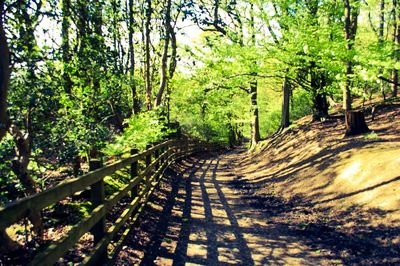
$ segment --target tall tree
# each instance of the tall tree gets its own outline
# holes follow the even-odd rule
[[[31,93],[29,102],[27,106],[26,115],[24,120],[25,131],[24,133],[18,125],[18,121],[14,121],[10,126],[10,132],[14,139],[16,145],[15,146],[16,156],[12,162],[12,169],[15,174],[23,185],[25,190],[26,195],[32,195],[40,191],[28,168],[31,158],[34,135],[34,130],[32,118],[34,114],[33,113],[36,107],[36,99],[37,95]],[[31,85],[32,91],[36,93],[38,80],[36,73],[37,68],[36,61],[39,60],[36,50],[37,48],[37,44],[35,34],[35,28],[37,27],[39,19],[41,5],[37,5],[33,13],[28,10],[30,6],[29,1],[25,0],[20,2],[17,17],[20,23],[19,34],[22,44],[26,49],[23,54],[23,58],[26,63],[26,77],[27,83]],[[41,213],[30,213],[30,219],[34,226],[34,230],[41,236],[43,230],[42,226]]]
[[[152,92],[151,71],[151,56],[150,49],[151,41],[150,37],[151,29],[152,5],[152,1],[150,0],[146,0],[145,15],[145,70],[145,74],[146,96],[146,102],[147,110],[151,110],[152,108]]]
[[[220,0],[214,0],[207,4],[201,1],[200,2],[199,7],[201,15],[193,17],[198,26],[204,31],[209,31],[218,33],[227,38],[233,43],[242,48],[256,48],[256,36],[254,4],[249,1],[244,1],[242,5],[235,1],[231,1],[222,3]],[[257,60],[252,59],[251,62],[250,73],[241,73],[240,75],[250,76],[250,80],[248,82],[250,89],[246,90],[250,97],[250,108],[251,112],[250,125],[250,131],[252,146],[258,143],[260,139],[259,113],[258,100],[258,85],[257,81],[258,73],[253,69],[257,69]],[[245,45],[244,34],[244,20],[248,21],[247,27],[248,25],[247,31],[249,34],[248,45]],[[204,14],[208,14],[205,18],[201,16]],[[245,19],[243,19],[243,14],[246,14]]]
[[[259,118],[258,95],[258,85],[256,77],[257,77],[257,72],[252,70],[251,75],[250,87],[251,107],[251,115],[252,113],[251,122],[251,144],[253,147],[261,140],[260,133]],[[250,25],[251,43],[251,47],[256,47],[256,33],[254,13],[254,6],[251,2],[250,7],[250,20],[249,27]],[[257,66],[257,60],[253,60],[254,68]]]
[[[70,76],[70,72],[67,66],[70,64],[71,57],[70,44],[70,39],[69,32],[71,24],[70,22],[71,16],[71,0],[62,0],[62,25],[61,32],[62,44],[61,44],[63,64],[64,68],[63,75],[63,79],[64,91],[68,94],[70,94],[72,89],[72,81]]]
[[[8,128],[7,102],[8,88],[10,74],[9,61],[9,51],[6,37],[3,24],[4,4],[4,0],[0,0],[0,140],[6,135]]]
[[[344,26],[346,46],[347,53],[346,60],[346,71],[345,84],[343,90],[343,107],[345,111],[345,115],[346,135],[353,135],[369,131],[369,130],[365,122],[364,114],[361,112],[353,112],[352,108],[351,87],[353,83],[354,75],[353,67],[354,63],[354,48],[357,31],[358,23],[358,18],[360,11],[360,2],[357,0],[352,1],[350,0],[344,0],[345,20]]]
[[[6,134],[9,126],[7,111],[7,98],[9,82],[10,75],[9,60],[9,50],[3,24],[4,4],[4,0],[0,0],[0,142]],[[2,251],[14,250],[18,247],[16,242],[13,241],[8,235],[5,230],[0,230],[0,242],[2,243],[1,247]]]
[[[134,31],[136,24],[134,17],[134,0],[128,0],[129,23],[128,34],[129,49],[130,59],[130,84],[131,88],[132,106],[131,105],[132,114],[138,114],[140,110],[140,104],[137,92],[137,87],[135,77],[135,57],[134,40],[133,42],[134,35]]]
[[[357,31],[359,10],[360,10],[359,4],[360,4],[358,0],[344,0],[345,20],[344,26],[347,55],[346,62],[346,76],[345,83],[343,91],[343,106],[346,111],[350,111],[352,108],[351,88],[352,82],[352,75],[354,74],[353,67],[353,56],[355,40]]]
[[[166,7],[165,8],[164,33],[163,34],[164,43],[161,61],[161,71],[160,84],[159,89],[157,93],[155,102],[154,106],[156,107],[160,105],[165,89],[168,85],[168,81],[169,77],[168,76],[167,66],[169,46],[172,32],[173,30],[171,23],[171,0],[166,0],[165,3]]]
[[[393,38],[394,48],[393,55],[395,63],[398,63],[400,59],[400,14],[399,5],[397,0],[393,0],[393,5],[392,10]],[[398,91],[399,76],[399,72],[397,68],[392,69],[392,97],[397,97]]]

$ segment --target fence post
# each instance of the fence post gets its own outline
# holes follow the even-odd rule
[[[156,161],[161,153],[162,154],[159,149],[156,149],[154,152],[154,157]],[[160,165],[160,162],[159,162],[157,163],[156,163],[154,167],[155,171],[157,171]]]
[[[175,154],[174,158],[177,159],[181,151],[180,143],[178,144],[177,142],[174,150]]]
[[[149,155],[146,155],[145,162],[146,169],[148,168],[151,163],[152,158],[151,154],[147,154]],[[145,178],[146,180],[146,190],[150,185],[150,181],[151,173],[152,171],[150,170],[148,174],[147,174]],[[151,146],[149,143],[146,147],[146,151],[147,150],[151,148]]]
[[[161,153],[162,156],[167,150],[166,147],[162,147],[161,150],[160,154]],[[162,166],[165,162],[166,160],[166,157],[163,157],[160,162]],[[168,155],[163,155],[166,156]]]
[[[101,180],[94,184],[90,186],[90,190],[91,200],[90,200],[94,208],[102,204],[104,204],[105,200],[104,181],[102,178]],[[97,243],[104,237],[105,233],[105,218],[104,216],[101,220],[92,227],[91,232],[94,236],[94,241],[95,245]],[[89,170],[92,171],[101,168],[103,165],[101,160],[90,160],[89,165]]]
[[[132,163],[130,167],[130,173],[131,179],[133,179],[138,176],[138,161],[136,161]],[[140,184],[137,184],[133,189],[132,187],[131,193],[131,197],[133,198],[137,196],[138,196],[139,192],[139,188]],[[140,151],[137,149],[131,149],[131,155],[137,154]]]

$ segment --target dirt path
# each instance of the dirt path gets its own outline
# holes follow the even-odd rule
[[[262,209],[252,207],[241,199],[246,188],[239,188],[234,182],[235,174],[231,163],[241,155],[236,151],[222,155],[211,154],[194,157],[180,163],[176,167],[163,182],[139,222],[127,240],[123,249],[117,257],[116,264],[121,265],[131,264],[150,265],[154,264],[159,265],[333,265],[342,264],[341,260],[330,250],[321,248],[289,225],[273,223],[269,221],[268,217]]]

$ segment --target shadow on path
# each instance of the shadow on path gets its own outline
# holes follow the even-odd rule
[[[145,265],[186,265],[190,264],[205,265],[263,265],[267,264],[280,265],[296,264],[309,265],[319,264],[323,260],[336,260],[335,256],[327,253],[323,256],[319,255],[319,247],[311,247],[305,243],[305,237],[298,238],[286,225],[268,223],[262,211],[249,205],[245,205],[235,191],[226,184],[235,177],[226,162],[224,156],[203,155],[197,158],[190,158],[179,163],[173,168],[173,172],[165,177],[160,189],[152,198],[152,202],[142,215],[138,227],[134,228],[123,249],[117,258],[116,265],[136,264]]]

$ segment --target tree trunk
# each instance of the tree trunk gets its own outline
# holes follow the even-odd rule
[[[171,45],[171,55],[169,69],[169,79],[172,79],[174,75],[177,65],[177,43],[176,34],[175,30],[174,30],[171,25],[170,31]]]
[[[328,111],[329,105],[327,100],[327,96],[325,92],[326,82],[326,74],[317,69],[316,63],[312,60],[310,70],[310,84],[312,89],[313,97],[313,121],[320,121],[328,116]]]
[[[313,104],[314,109],[313,120],[316,121],[320,121],[328,116],[328,111],[329,105],[327,99],[327,97],[325,93],[316,93],[318,94],[314,95]]]
[[[14,139],[16,146],[16,158],[12,162],[12,169],[15,174],[18,178],[24,187],[27,196],[40,192],[39,188],[37,187],[35,182],[30,175],[28,170],[28,166],[30,161],[31,150],[30,141],[30,132],[24,135],[16,125],[10,125],[10,132]],[[41,237],[43,229],[41,216],[40,212],[36,213],[30,213],[30,219],[34,227],[35,232]]]
[[[63,81],[64,89],[65,93],[70,94],[72,89],[72,82],[71,78],[69,74],[69,71],[66,66],[70,63],[70,51],[69,34],[70,24],[71,8],[71,4],[70,0],[63,0],[62,3],[62,27],[61,32],[62,42],[61,46],[62,52],[62,57],[64,66]]]
[[[26,134],[22,133],[18,126],[14,124],[10,126],[10,132],[14,139],[15,145],[16,157],[12,162],[12,169],[16,176],[17,176],[24,187],[25,195],[30,196],[40,191],[28,170],[31,154],[31,149],[34,137],[34,132],[32,122],[32,111],[36,107],[32,104],[30,104],[27,110],[26,125]],[[36,24],[34,15],[30,13],[28,5],[24,5],[20,10],[23,17],[23,22],[22,22],[26,29],[20,29],[20,35],[25,47],[27,47],[27,52],[25,60],[27,67],[27,82],[31,87],[36,86],[38,79],[36,74],[37,66],[35,62],[31,56],[34,54],[34,50],[37,45],[35,34],[35,28]],[[40,212],[35,213],[30,213],[29,218],[33,225],[33,230],[37,233],[39,237],[42,237],[43,226]]]
[[[251,146],[254,147],[260,140],[259,118],[259,114],[257,98],[258,94],[257,89],[258,85],[256,80],[255,80],[250,83],[251,104],[251,115],[252,113],[251,122]]]
[[[177,45],[176,34],[173,28],[171,31],[171,47],[172,51],[171,56],[169,68],[169,79],[172,79],[174,75],[176,69],[177,63]],[[171,89],[169,84],[167,84],[166,101],[167,117],[167,121],[169,125],[170,122],[170,91]]]
[[[359,7],[354,5],[352,6],[349,0],[344,0],[345,8],[345,31],[346,49],[349,55],[352,53],[356,35],[357,31],[358,18],[359,12]],[[346,111],[350,111],[352,107],[351,104],[352,101],[351,96],[351,83],[353,72],[353,59],[349,58],[346,63],[346,77],[345,86],[343,92],[343,107]],[[358,0],[354,1],[357,6]]]
[[[129,36],[128,36],[130,56],[130,76],[132,103],[132,114],[138,114],[140,110],[139,100],[138,97],[136,88],[135,73],[135,54],[133,42],[134,26],[135,23],[134,18],[133,9],[134,11],[133,1],[135,0],[129,0]]]
[[[345,31],[346,49],[348,53],[349,57],[346,63],[346,75],[345,86],[343,92],[343,107],[345,111],[345,115],[346,135],[350,134],[350,135],[357,131],[357,127],[362,126],[358,122],[361,119],[357,119],[357,121],[348,121],[354,117],[351,111],[352,108],[351,103],[352,101],[350,88],[352,83],[353,67],[353,60],[350,55],[352,54],[357,31],[358,20],[359,10],[359,1],[355,0],[353,5],[351,5],[350,0],[344,0],[345,8]],[[364,129],[360,128],[361,132]],[[360,117],[360,115],[357,116]]]
[[[352,108],[352,104],[351,89],[350,91],[351,85],[351,75],[353,74],[352,65],[352,64],[349,60],[346,64],[346,75],[345,86],[343,90],[343,107],[345,111],[350,111]]]
[[[253,149],[260,140],[259,114],[258,101],[258,84],[256,78],[257,74],[255,71],[252,75],[252,79],[250,82],[251,109],[252,114],[251,121],[251,146]],[[251,42],[253,47],[256,47],[256,36],[255,23],[253,9],[253,4],[251,4],[250,30],[251,34]],[[257,66],[257,61],[254,59],[254,65]]]
[[[0,60],[0,140],[6,135],[9,124],[8,120],[7,111],[7,103],[8,87],[10,75],[9,60],[9,51],[3,25],[3,18],[4,0],[0,0]]]
[[[365,121],[364,113],[360,111],[347,111],[346,114],[346,120],[345,118],[346,124],[346,131],[345,135],[348,136],[356,135],[366,133],[370,131]]]
[[[103,23],[103,1],[94,1],[93,14],[93,21],[92,26],[93,24],[95,38],[90,38],[91,42],[91,49],[94,49],[96,52],[96,59],[98,60],[97,64],[101,66],[104,65],[105,60],[104,59],[104,53],[105,47],[102,27]],[[94,73],[91,76],[93,80],[93,88],[95,93],[98,94],[100,90],[100,83],[101,79],[99,74]],[[113,17],[115,14],[113,12]],[[115,35],[115,32],[112,33]]]
[[[165,31],[165,37],[162,57],[161,60],[161,74],[160,85],[156,98],[154,106],[156,107],[160,105],[161,103],[162,97],[163,95],[168,82],[169,76],[168,78],[167,71],[168,49],[169,49],[170,37],[172,29],[171,24],[171,0],[166,0],[167,4],[165,14],[165,27],[164,25]]]
[[[147,4],[145,11],[146,16],[145,27],[145,72],[146,94],[146,100],[147,110],[151,110],[152,108],[152,91],[151,76],[150,55],[150,27],[152,11],[151,0],[146,0],[146,6]]]
[[[400,12],[398,9],[398,5],[397,0],[393,0],[393,11],[392,9],[393,17],[393,40],[395,45],[394,52],[394,57],[396,64],[399,60],[400,54],[399,48],[400,44]],[[398,92],[399,74],[397,69],[393,69],[392,74],[392,78],[393,82],[392,85],[392,97],[397,97]]]
[[[284,80],[282,88],[283,88],[283,95],[282,108],[281,125],[281,129],[288,127],[290,124],[290,85],[287,77],[285,77]]]
[[[109,101],[108,101],[111,108],[111,110],[113,114],[113,123],[116,128],[121,132],[125,131],[124,130],[124,126],[123,121],[124,121],[123,117],[121,113],[117,108],[112,98],[110,98]]]
[[[397,97],[398,91],[398,86],[399,76],[398,71],[397,69],[393,69],[392,78],[393,81],[392,86],[392,97]]]
[[[6,37],[3,25],[4,4],[4,0],[0,0],[0,142],[5,135],[6,135],[9,125],[7,113],[7,101],[8,87],[10,75],[9,60],[9,51]],[[8,235],[5,230],[0,230],[0,235],[1,251],[3,252],[16,250],[19,247],[17,243],[12,240]]]
[[[380,48],[383,48],[384,40],[384,35],[385,17],[385,0],[380,0],[380,21],[379,26],[378,41]],[[381,82],[380,85],[380,89],[383,99],[386,100],[385,87],[383,82]],[[383,69],[382,66],[379,70],[379,75],[380,77],[383,73]]]

